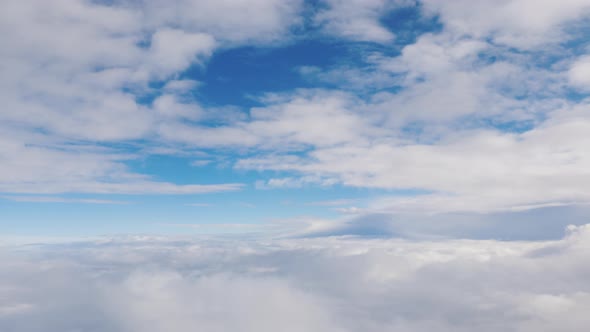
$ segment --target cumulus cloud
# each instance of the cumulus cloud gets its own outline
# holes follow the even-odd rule
[[[430,194],[413,197],[382,197],[368,208],[374,212],[472,212],[485,213],[587,203],[588,170],[588,101],[570,99],[571,88],[586,90],[587,57],[560,48],[554,41],[580,38],[576,25],[589,17],[587,1],[571,0],[558,3],[523,0],[454,2],[426,1],[322,1],[311,14],[302,10],[303,2],[270,0],[178,1],[112,1],[107,3],[65,0],[49,4],[43,1],[9,1],[1,17],[2,60],[0,138],[0,192],[192,193],[239,189],[239,184],[185,185],[158,182],[127,167],[127,161],[139,158],[137,150],[182,155],[186,150],[214,149],[210,160],[226,159],[238,169],[285,171],[289,174],[254,180],[260,188],[340,184],[352,187],[391,189],[418,189]],[[255,98],[258,106],[243,110],[232,104],[210,109],[192,91],[203,83],[180,75],[192,66],[205,66],[215,52],[246,45],[279,45],[292,39],[291,32],[308,18],[324,32],[345,41],[372,41],[395,47],[396,51],[372,48],[370,52],[359,52],[361,60],[327,68],[304,67],[301,74],[334,84],[335,88],[300,87],[274,94],[261,91]],[[414,6],[423,17],[436,17],[441,30],[424,32],[406,45],[393,45],[395,31],[389,31],[382,20],[384,15],[405,6]],[[138,149],[104,148],[113,142]]]
[[[208,1],[120,1],[104,2],[69,0],[51,2],[33,1],[7,1],[0,16],[0,42],[4,45],[0,58],[3,64],[0,82],[2,105],[0,109],[0,158],[6,160],[1,167],[0,192],[182,193],[194,193],[237,189],[234,184],[180,186],[175,184],[155,182],[128,169],[125,164],[134,152],[129,150],[101,149],[100,143],[127,142],[153,138],[160,127],[174,121],[193,120],[202,116],[203,112],[197,101],[179,97],[197,82],[175,79],[178,74],[195,65],[203,65],[218,47],[231,47],[245,43],[258,44],[278,42],[279,37],[287,35],[290,26],[297,23],[298,1],[285,2],[272,0],[250,1],[224,1],[212,3]],[[150,85],[154,81],[166,83],[153,104],[140,102],[141,98],[152,93]],[[248,12],[257,13],[257,20],[243,20]]]
[[[288,151],[299,150],[303,147],[316,146],[330,146],[363,140],[372,128],[368,124],[369,118],[364,118],[355,110],[358,100],[353,96],[343,93],[318,89],[302,89],[293,93],[279,94],[271,94],[261,98],[267,106],[251,108],[247,119],[238,119],[227,124],[215,127],[192,125],[178,122],[170,123],[160,127],[160,135],[167,140],[205,147],[247,147],[278,152],[283,150]],[[327,131],[326,125],[330,126]]]
[[[306,156],[261,156],[240,160],[236,166],[251,169],[292,171],[314,175],[316,179],[323,181],[334,181],[351,186],[391,189],[417,188],[434,192],[433,194],[394,198],[389,205],[392,210],[404,211],[443,212],[463,211],[484,212],[503,210],[515,210],[554,205],[587,203],[590,197],[586,196],[588,159],[586,153],[588,125],[587,106],[583,104],[553,112],[541,127],[521,133],[508,133],[497,130],[474,129],[448,134],[434,143],[418,143],[397,137],[386,139],[382,137],[370,138],[364,145],[361,140],[347,145],[324,146],[320,144]]]
[[[434,0],[423,0],[424,9],[432,14],[439,15],[446,28],[460,34],[467,34],[478,38],[489,37],[498,43],[522,49],[530,49],[548,43],[554,43],[568,38],[565,29],[570,24],[578,19],[585,18],[590,14],[590,4],[584,0],[570,0],[557,3],[550,0],[543,1],[525,0],[505,0],[500,2],[492,0],[462,1],[445,2]]]
[[[215,46],[215,39],[210,35],[202,33],[188,33],[182,30],[165,28],[155,32],[152,37],[147,63],[149,68],[155,72],[156,78],[166,78],[171,73],[175,73],[187,68],[192,64],[204,58],[208,58],[212,53]]]
[[[491,331],[506,330],[529,331],[584,331],[589,322],[586,313],[590,305],[587,281],[590,271],[587,267],[589,232],[587,226],[568,227],[567,236],[557,241],[535,242],[510,242],[462,240],[413,241],[335,237],[331,238],[267,240],[179,239],[141,236],[29,247],[4,247],[0,272],[0,327],[7,332],[29,332],[55,330],[154,332],[176,330],[206,329],[210,331],[277,331],[385,331]]]
[[[392,9],[413,4],[413,1],[361,0],[348,1],[334,0],[321,1],[320,4],[324,6],[316,13],[314,18],[317,24],[321,26],[323,31],[328,34],[356,41],[366,41],[382,43],[390,42],[395,38],[395,34],[384,26],[380,21],[381,17]]]
[[[570,68],[568,73],[570,83],[575,87],[585,90],[590,89],[590,56],[583,56],[575,61]]]
[[[566,30],[564,26],[578,23],[587,15],[585,2],[568,2],[553,21],[504,25],[485,10],[492,4],[484,1],[458,5],[424,1],[422,11],[435,11],[442,16],[443,31],[423,34],[392,56],[377,52],[366,55],[363,64],[353,69],[348,65],[323,72],[313,66],[301,69],[302,75],[341,86],[349,96],[369,96],[341,106],[341,110],[358,118],[357,126],[346,129],[348,140],[332,142],[316,137],[305,142],[314,149],[301,149],[292,155],[262,154],[241,159],[235,164],[239,168],[297,172],[302,180],[289,176],[272,182],[302,185],[316,178],[318,183],[340,183],[348,186],[387,189],[417,189],[430,194],[387,197],[375,201],[369,210],[373,213],[432,213],[516,211],[554,206],[588,204],[589,197],[585,194],[586,178],[586,127],[588,123],[588,100],[570,100],[567,84],[583,89],[585,57],[572,58],[555,48],[551,34],[544,33],[551,28],[566,39],[579,37],[574,29]],[[534,47],[544,46],[554,59],[539,59],[536,52],[525,53],[503,43],[511,35],[531,41],[537,35]],[[526,1],[507,1],[502,4],[511,9],[498,9],[497,16],[519,13],[513,9],[535,5]],[[471,21],[458,14],[462,11],[487,16],[483,21]],[[299,137],[311,132],[311,127],[301,126]],[[531,10],[522,15],[540,15]],[[295,141],[297,136],[289,136],[290,142]],[[302,106],[298,114],[305,114]]]
[[[171,2],[166,0],[150,0],[140,1],[116,0],[115,3],[123,7],[130,7],[145,14],[144,22],[149,27],[179,26],[188,31],[207,33],[226,43],[233,44],[250,44],[281,43],[283,38],[289,34],[289,29],[300,24],[301,19],[298,15],[304,3],[300,0],[286,2],[277,0],[225,0],[212,2],[204,0],[175,0]]]

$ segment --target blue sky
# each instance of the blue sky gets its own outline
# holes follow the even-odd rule
[[[211,231],[271,229],[282,234],[364,233],[363,219],[371,231],[376,220],[385,234],[437,235],[494,238],[511,231],[514,218],[537,216],[545,224],[555,222],[541,237],[560,237],[565,224],[584,224],[585,206],[590,200],[589,108],[590,66],[588,29],[589,7],[586,1],[570,1],[562,5],[521,0],[497,4],[492,1],[358,1],[225,1],[218,4],[199,1],[180,1],[173,7],[161,1],[71,1],[10,3],[0,16],[2,45],[0,132],[0,228],[6,235],[63,236],[129,233],[169,234],[202,232],[205,224]],[[557,219],[551,209],[558,209],[564,218]],[[472,220],[466,227],[456,216]],[[229,225],[257,225],[249,229]]]

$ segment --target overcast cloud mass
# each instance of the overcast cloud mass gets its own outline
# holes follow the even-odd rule
[[[321,331],[523,331],[587,331],[589,309],[590,198],[590,0],[2,0],[0,12],[0,332]]]
[[[11,253],[3,249],[0,275],[0,328],[6,332],[51,331],[109,331],[150,332],[207,330],[211,331],[423,331],[585,331],[590,322],[587,313],[590,303],[589,268],[587,262],[590,257],[590,230],[585,227],[569,227],[566,237],[558,241],[536,242],[505,242],[477,240],[412,241],[389,239],[332,238],[287,240],[185,239],[170,239],[150,237],[107,238],[70,244],[21,247]]]

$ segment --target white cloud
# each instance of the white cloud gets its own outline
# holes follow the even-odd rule
[[[178,100],[179,98],[175,95],[169,94],[165,94],[160,96],[153,101],[153,109],[161,115],[163,119],[177,119],[182,118],[192,120],[196,120],[201,117],[202,117],[204,112],[199,105],[191,102],[183,102]]]
[[[456,36],[469,36],[478,39],[490,38],[495,43],[523,49],[533,49],[548,43],[558,43],[570,37],[566,31],[574,22],[590,17],[590,6],[586,0],[570,0],[558,2],[547,0],[540,1],[536,0],[475,0],[448,1],[430,0],[412,1],[408,0],[396,1],[373,0],[354,1],[327,0],[321,3],[326,7],[318,12],[315,19],[318,23],[323,24],[324,31],[333,35],[354,40],[379,42],[383,43],[390,42],[395,38],[395,32],[389,31],[380,21],[383,16],[395,8],[418,5],[424,15],[432,17],[436,16],[446,31]]]
[[[358,134],[367,128],[365,119],[350,110],[356,101],[345,94],[333,93],[325,93],[321,91],[304,91],[302,96],[298,94],[288,96],[286,100],[281,100],[264,108],[255,108],[251,110],[251,120],[246,127],[251,131],[263,136],[265,144],[272,143],[276,146],[289,144],[330,145],[353,142],[363,138]]]
[[[504,0],[499,2],[494,0],[482,0],[472,1],[468,0],[454,1],[422,0],[426,12],[439,15],[446,29],[460,35],[468,35],[478,38],[490,37],[497,43],[523,49],[533,48],[548,43],[559,42],[569,37],[563,30],[567,25],[580,19],[587,18],[590,13],[590,4],[585,0],[569,0],[557,2],[550,0]]]
[[[330,206],[332,207],[349,205],[357,203],[360,199],[335,199],[337,200],[332,200],[316,201],[309,203],[309,205],[320,206]]]
[[[391,42],[395,38],[395,34],[382,25],[379,21],[383,14],[388,12],[392,9],[399,6],[410,5],[412,1],[363,0],[352,0],[347,1],[337,0],[327,0],[319,3],[327,7],[318,11],[314,17],[316,24],[320,25],[325,33],[357,41],[369,41],[383,43]]]
[[[230,47],[247,43],[273,43],[288,34],[290,26],[297,23],[300,3],[271,0],[247,1],[236,0],[228,1],[115,1],[107,3],[77,0],[39,1],[9,1],[4,4],[0,17],[0,43],[4,45],[0,57],[3,64],[0,82],[0,141],[4,148],[0,152],[0,158],[7,161],[0,166],[0,192],[54,193],[61,192],[129,193],[193,193],[239,189],[237,184],[201,185],[180,185],[150,181],[148,177],[134,173],[125,167],[125,161],[136,156],[123,156],[120,151],[97,148],[92,152],[87,151],[96,143],[154,139],[161,125],[164,129],[179,120],[194,120],[203,117],[203,111],[196,101],[181,97],[195,82],[176,79],[177,75],[193,65],[202,65],[218,47]],[[153,105],[140,104],[137,100],[151,92],[148,84],[154,80],[164,81],[163,95],[155,99]],[[256,13],[257,20],[243,20],[249,13]]]
[[[191,161],[191,166],[198,167],[206,166],[207,165],[213,162],[212,160],[208,160],[204,159],[205,160],[196,160],[192,162]]]
[[[570,84],[583,90],[587,90],[590,89],[590,56],[583,56],[575,61],[570,68],[568,73],[569,77]]]
[[[351,144],[328,147],[318,147],[306,156],[286,158],[273,155],[250,158],[239,161],[237,166],[243,168],[291,171],[314,175],[318,179],[331,179],[349,186],[394,189],[416,188],[436,192],[432,195],[410,197],[397,197],[392,207],[428,212],[473,211],[483,212],[507,209],[520,209],[548,205],[585,203],[590,201],[585,188],[590,184],[587,172],[590,162],[586,147],[590,123],[587,113],[588,105],[582,105],[554,112],[551,118],[538,128],[522,133],[505,133],[495,130],[474,130],[445,135],[444,139],[431,144],[375,139],[367,144]]]
[[[116,2],[124,6],[128,4],[145,14],[144,20],[148,26],[158,27],[165,26],[180,26],[186,31],[206,33],[223,42],[233,44],[281,42],[282,38],[289,34],[289,29],[301,23],[298,15],[304,2],[298,0],[285,2],[278,0],[222,0],[218,1],[196,0],[149,0],[138,2],[130,2],[122,0]]]
[[[187,206],[200,207],[209,207],[213,206],[212,204],[208,203],[189,203],[191,204],[187,204]]]
[[[219,48],[282,42],[302,19],[299,15],[302,3],[272,0],[174,1],[114,1],[110,5],[73,0],[53,3],[10,1],[2,15],[1,31],[17,31],[0,34],[5,47],[0,93],[3,103],[0,113],[0,157],[7,161],[0,165],[0,191],[26,193],[94,192],[99,193],[190,193],[238,189],[239,184],[183,185],[156,182],[125,167],[125,162],[138,156],[133,152],[98,148],[94,143],[147,141],[172,154],[202,148],[219,149],[219,154],[248,155],[236,163],[236,168],[293,171],[288,175],[259,180],[260,187],[297,187],[314,184],[394,189],[418,188],[433,194],[411,198],[384,198],[370,207],[379,211],[486,212],[588,202],[588,159],[585,150],[588,126],[587,103],[568,101],[563,89],[567,81],[578,87],[584,85],[585,58],[564,60],[549,67],[536,62],[536,53],[513,52],[504,45],[525,48],[553,42],[552,30],[560,36],[575,38],[564,27],[586,17],[586,2],[570,0],[558,5],[524,0],[505,1],[498,5],[489,1],[448,3],[424,1],[423,10],[440,15],[443,31],[422,35],[395,56],[373,53],[367,55],[368,70],[347,63],[348,71],[335,76],[336,71],[317,74],[317,68],[306,73],[344,84],[347,92],[311,89],[264,95],[257,100],[262,106],[245,111],[232,106],[208,109],[186,92],[200,84],[177,76],[192,65],[202,65]],[[378,21],[388,10],[413,3],[380,1],[326,1],[315,18],[327,33],[354,40],[390,42],[394,36]],[[138,104],[137,99],[150,93],[151,80],[164,80],[161,94],[151,104]],[[349,83],[368,86],[359,97]],[[223,156],[214,155],[206,160],[223,160]],[[568,73],[563,63],[573,63]],[[159,150],[144,148],[144,154]],[[518,44],[522,38],[531,43]]]
[[[211,56],[212,52],[215,47],[215,41],[213,37],[207,34],[201,33],[188,33],[182,30],[165,28],[155,32],[152,36],[147,63],[147,67],[155,74],[157,79],[163,79],[167,77],[171,74],[176,73],[187,68],[192,64],[201,62]]]
[[[295,177],[271,178],[265,181],[259,181],[255,184],[257,189],[265,189],[288,188],[301,188],[307,186],[314,185],[329,186],[333,185],[337,183],[334,179],[326,178],[319,176],[307,175],[309,176]]]
[[[367,76],[361,82],[374,79],[397,89],[369,94],[368,100],[341,103],[339,114],[349,114],[357,125],[346,128],[346,139],[336,141],[310,136],[305,143],[314,149],[293,155],[275,153],[244,158],[235,165],[239,168],[298,172],[301,179],[317,179],[316,183],[339,183],[349,186],[388,189],[418,189],[433,194],[379,199],[370,210],[376,212],[411,212],[434,213],[463,211],[485,213],[507,210],[515,211],[550,206],[585,204],[590,200],[584,189],[588,184],[586,142],[588,126],[587,101],[576,102],[568,100],[564,90],[568,75],[562,62],[550,67],[536,64],[535,55],[524,55],[509,51],[484,39],[445,30],[441,33],[421,35],[414,43],[404,47],[399,56],[387,56],[376,53],[368,55],[369,69],[359,70]],[[295,123],[305,118],[306,103],[288,103],[297,115]],[[292,176],[273,180],[278,185],[310,183]],[[354,74],[338,76],[346,88],[359,82]],[[288,136],[286,146],[310,131],[310,126],[302,125],[298,135]],[[321,75],[308,67],[303,75]],[[331,120],[319,120],[329,128],[335,115],[330,115]],[[321,133],[336,138],[337,134],[326,131]],[[321,104],[308,96],[308,103]],[[375,90],[358,88],[365,93]],[[288,116],[275,111],[277,117]]]
[[[410,241],[344,238],[265,240],[220,240],[134,237],[31,247],[14,257],[3,252],[0,273],[0,328],[4,331],[30,332],[56,330],[153,332],[202,328],[212,331],[356,331],[490,331],[584,331],[589,321],[586,313],[590,307],[590,291],[587,286],[588,271],[588,226],[569,227],[567,237],[557,241],[535,242],[509,242],[464,240]]]
[[[125,201],[107,200],[103,199],[83,198],[69,198],[52,196],[24,195],[11,195],[7,196],[0,196],[0,198],[12,201],[19,202],[26,202],[49,203],[72,203],[95,204],[126,204],[130,203]]]
[[[225,125],[214,127],[209,127],[194,125],[189,125],[179,122],[167,123],[159,127],[159,134],[167,140],[185,143],[195,146],[234,147],[255,147],[259,149],[279,151],[284,150],[297,150],[307,146],[330,146],[363,140],[363,134],[368,134],[371,129],[368,125],[369,118],[364,118],[352,110],[357,105],[357,100],[352,96],[343,93],[318,90],[300,90],[291,94],[269,95],[262,99],[268,106],[252,108],[248,119],[234,119]]]
[[[4,160],[0,165],[0,192],[7,193],[40,193],[44,194],[73,192],[82,193],[123,194],[187,194],[237,190],[241,188],[241,184],[230,183],[226,184],[198,185],[193,184],[181,185],[172,183],[155,181],[148,176],[132,172],[124,163],[129,160],[138,158],[140,156],[112,149],[96,147],[92,145],[74,144],[64,144],[44,135],[31,136],[29,132],[13,131],[0,131],[0,159]]]

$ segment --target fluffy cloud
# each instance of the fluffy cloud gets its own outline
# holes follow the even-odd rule
[[[10,192],[183,193],[194,193],[237,189],[235,184],[181,186],[151,181],[148,177],[133,173],[125,165],[126,160],[139,157],[129,150],[104,149],[96,145],[105,142],[124,142],[153,138],[158,128],[176,120],[196,119],[202,115],[201,107],[194,101],[180,98],[190,81],[177,81],[175,77],[193,65],[203,65],[218,47],[230,47],[244,43],[273,43],[286,34],[290,26],[297,23],[298,2],[266,1],[177,1],[173,3],[156,1],[115,1],[106,3],[74,0],[48,1],[7,1],[0,16],[0,41],[4,46],[0,58],[3,64],[0,82],[2,105],[0,109],[0,158],[7,161],[1,165],[0,191]],[[149,84],[155,81],[167,83],[161,91],[165,93],[151,105],[137,101],[153,92]],[[257,13],[257,20],[243,20],[249,11]]]
[[[367,41],[383,43],[390,42],[395,38],[395,34],[389,30],[379,22],[380,18],[386,13],[395,8],[412,4],[414,1],[360,0],[349,1],[333,0],[319,2],[324,7],[316,13],[314,18],[317,24],[321,26],[323,31],[328,34],[357,41]]]
[[[201,33],[188,33],[181,30],[167,28],[156,31],[152,37],[147,63],[147,67],[151,69],[159,79],[166,78],[172,73],[176,73],[185,69],[200,59],[207,59],[212,53],[215,45],[215,41],[213,37],[207,34]]]
[[[460,34],[470,35],[477,38],[486,37],[492,38],[495,42],[523,49],[535,48],[548,42],[552,43],[561,41],[569,37],[564,31],[567,26],[578,19],[586,17],[590,12],[590,4],[584,0],[570,0],[559,2],[548,0],[541,1],[529,0],[504,0],[499,2],[492,0],[462,1],[445,2],[434,0],[421,0],[426,11],[436,15],[440,15],[440,19],[444,24],[446,28]]]
[[[304,2],[297,0],[288,2],[276,0],[223,0],[214,2],[203,0],[149,0],[137,1],[119,0],[114,2],[123,7],[130,7],[145,14],[144,23],[150,27],[173,26],[179,26],[188,31],[195,32],[202,32],[211,35],[225,43],[235,44],[256,43],[266,43],[281,42],[284,37],[289,34],[289,29],[300,24],[302,19],[298,16]]]
[[[314,67],[302,68],[301,74],[340,86],[354,96],[356,92],[369,97],[342,105],[341,110],[358,117],[364,124],[347,130],[348,140],[329,145],[328,140],[317,138],[306,143],[315,149],[289,156],[273,154],[245,158],[237,162],[237,168],[298,172],[302,178],[273,179],[267,183],[302,185],[315,178],[317,183],[341,183],[349,186],[388,189],[417,189],[430,194],[379,199],[360,211],[375,213],[429,213],[517,211],[552,206],[587,204],[590,198],[586,195],[588,159],[585,150],[589,118],[587,100],[571,100],[568,96],[567,83],[582,88],[584,84],[585,57],[573,60],[549,45],[554,41],[543,30],[575,23],[586,14],[583,2],[567,2],[558,19],[541,26],[533,25],[471,28],[467,23],[458,23],[449,17],[461,8],[483,16],[488,2],[482,1],[469,6],[425,2],[423,9],[427,11],[436,7],[444,24],[441,32],[424,34],[402,48],[400,54],[392,56],[374,52],[365,56],[365,63],[354,69],[336,67],[325,73]],[[545,45],[553,59],[540,58],[536,52],[526,53],[509,48],[492,38],[506,37],[510,33],[529,40],[532,34],[540,33],[535,46]],[[510,8],[533,5],[525,0],[504,3]],[[563,38],[575,39],[577,34],[558,29]],[[303,125],[300,136],[312,129]],[[567,62],[573,62],[568,71]],[[305,114],[303,107],[298,114]]]
[[[555,45],[555,37],[570,41],[580,37],[574,26],[588,16],[586,1],[568,1],[558,4],[520,0],[496,2],[484,1],[448,3],[433,1],[324,1],[307,17],[301,17],[303,3],[271,0],[245,1],[115,1],[107,3],[66,0],[53,3],[10,1],[2,15],[0,30],[17,32],[0,34],[4,45],[0,119],[0,157],[8,161],[0,165],[0,191],[25,192],[178,193],[236,189],[236,184],[188,187],[156,182],[127,168],[126,161],[140,157],[135,149],[104,148],[104,144],[123,143],[143,151],[198,149],[215,149],[214,154],[229,154],[238,169],[274,170],[291,172],[272,179],[258,179],[259,187],[297,187],[316,184],[391,189],[418,189],[431,194],[407,198],[383,198],[366,207],[373,212],[490,212],[582,203],[588,203],[588,157],[587,153],[588,101],[570,99],[570,87],[585,89],[586,56],[575,58]],[[192,66],[204,66],[217,50],[246,45],[277,44],[289,40],[290,30],[309,18],[327,33],[349,41],[391,42],[395,35],[380,22],[385,14],[404,6],[414,6],[424,15],[437,16],[442,30],[422,34],[396,52],[382,51],[360,52],[361,60],[330,68],[306,67],[301,72],[319,81],[330,81],[336,89],[307,88],[256,96],[259,106],[244,111],[229,104],[211,110],[188,92],[201,84],[178,76]],[[542,45],[549,55],[538,53]],[[256,20],[242,18],[256,14]]]
[[[569,80],[572,85],[583,90],[587,90],[590,89],[590,56],[585,56],[576,60],[572,65],[569,70]]]
[[[116,3],[109,6],[72,0],[53,3],[11,1],[3,12],[2,39],[7,51],[1,55],[6,66],[2,81],[4,105],[0,116],[3,121],[12,121],[47,130],[55,134],[77,139],[100,140],[119,140],[145,138],[160,121],[147,106],[138,104],[135,100],[146,92],[148,82],[155,80],[166,80],[195,64],[201,63],[211,55],[215,48],[217,39],[224,43],[226,36],[213,28],[217,25],[231,24],[233,12],[238,10],[242,16],[243,7],[264,12],[273,23],[268,26],[265,20],[250,21],[239,20],[252,26],[252,35],[245,34],[250,30],[246,27],[239,31],[245,41],[263,34],[283,31],[281,20],[285,10],[294,11],[291,7],[270,1],[260,1],[249,4],[240,1],[218,2],[214,5],[196,1],[181,1],[176,5],[166,2],[168,6],[182,13],[198,13],[217,23],[205,27],[186,25],[175,21],[176,15],[161,18],[166,12],[152,11],[157,2],[148,1],[141,7]],[[176,29],[168,28],[169,20],[175,22]],[[48,19],[40,19],[44,14]]]
[[[237,328],[246,331],[381,331],[385,330],[408,331],[490,331],[507,330],[530,331],[583,331],[589,322],[586,313],[590,305],[590,296],[587,281],[590,271],[587,267],[589,235],[587,226],[569,227],[567,236],[559,241],[543,242],[506,242],[463,240],[447,240],[412,242],[388,239],[334,238],[238,241],[173,239],[146,237],[136,237],[35,247],[16,253],[3,252],[0,273],[0,327],[7,332],[29,332],[50,330],[117,331],[138,331],[153,332],[202,328],[212,331],[233,331]]]
[[[350,139],[347,144],[333,144],[320,137],[306,143],[316,146],[314,150],[303,156],[264,155],[240,160],[237,167],[250,169],[292,171],[304,174],[304,179],[316,179],[320,182],[336,182],[356,187],[370,187],[388,189],[415,188],[434,192],[434,194],[411,197],[398,197],[390,201],[389,208],[394,211],[451,212],[459,211],[486,212],[501,210],[515,210],[555,205],[586,203],[590,201],[585,189],[589,184],[587,170],[590,164],[586,150],[589,126],[588,106],[584,103],[554,111],[543,124],[534,129],[518,133],[489,129],[476,129],[462,130],[454,133],[444,132],[442,138],[433,142],[418,143],[384,127],[371,127],[373,136],[355,131],[361,139]],[[314,128],[303,125],[298,134],[303,136]],[[355,137],[354,131],[348,131],[348,137]],[[442,106],[433,103],[434,108]],[[292,178],[288,183],[295,183]]]
[[[240,147],[249,147],[264,150],[283,151],[297,150],[307,146],[330,146],[339,144],[357,142],[364,139],[364,134],[368,134],[371,129],[368,122],[371,118],[364,118],[359,114],[355,112],[355,106],[361,106],[354,96],[341,93],[313,89],[296,91],[292,94],[268,95],[261,100],[267,103],[265,107],[252,108],[247,119],[232,121],[228,124],[216,127],[192,126],[177,122],[171,123],[160,127],[160,135],[167,140],[185,143],[195,146]],[[325,128],[328,123],[330,128]]]

